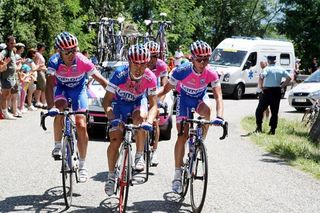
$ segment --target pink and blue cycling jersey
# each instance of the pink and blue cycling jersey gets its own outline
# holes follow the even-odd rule
[[[146,69],[141,79],[138,81],[131,80],[129,73],[129,66],[120,66],[115,70],[110,79],[107,86],[106,90],[116,95],[114,101],[126,104],[127,103],[133,103],[138,102],[146,95],[144,94],[151,95],[156,95],[156,77],[150,69]]]
[[[176,122],[179,123],[182,119],[190,116],[191,114],[190,112],[193,107],[198,113],[199,106],[203,103],[209,106],[208,102],[209,98],[206,92],[207,91],[207,87],[210,83],[213,88],[221,85],[219,79],[217,72],[211,69],[208,65],[201,74],[195,72],[192,63],[184,63],[176,68],[173,72],[169,80],[170,84],[175,86],[178,93],[177,99],[176,112]]]
[[[82,88],[85,84],[86,77],[98,72],[94,64],[86,57],[80,53],[77,52],[73,63],[72,66],[68,67],[64,64],[62,59],[59,53],[54,54],[49,60],[48,65],[48,69],[47,73],[50,74],[55,75],[56,77],[57,82],[57,86],[65,86],[69,88]]]
[[[57,53],[50,57],[48,64],[48,69],[47,74],[56,76],[56,86],[54,96],[54,101],[72,99],[72,109],[75,111],[88,109],[88,98],[85,84],[87,77],[94,74],[98,72],[94,64],[90,60],[80,53],[76,52],[74,60],[71,66],[66,66],[63,61],[59,53]]]
[[[219,77],[216,71],[209,67],[211,66],[206,66],[204,70],[201,74],[195,72],[191,63],[184,63],[178,67],[173,71],[172,75],[169,80],[170,84],[175,86],[178,93],[182,96],[187,96],[192,98],[201,99],[205,96],[207,89],[208,84],[212,83],[211,84],[212,87],[215,87],[220,84]]]
[[[159,59],[158,58],[156,64],[155,69],[150,70],[155,74],[155,75],[157,79],[157,88],[161,87],[161,78],[163,77],[167,77],[168,75],[167,69],[167,65],[163,60]]]

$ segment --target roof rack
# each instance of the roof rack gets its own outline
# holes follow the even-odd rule
[[[247,36],[232,36],[231,38],[241,39],[254,40],[261,40],[261,38],[260,37],[252,36],[253,37]]]

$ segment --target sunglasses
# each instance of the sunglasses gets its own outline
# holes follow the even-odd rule
[[[196,58],[196,60],[197,62],[202,64],[207,63],[209,62],[209,58]]]
[[[76,52],[76,48],[71,48],[73,49],[66,50],[62,50],[61,53],[62,53],[67,56],[68,56],[75,53]]]

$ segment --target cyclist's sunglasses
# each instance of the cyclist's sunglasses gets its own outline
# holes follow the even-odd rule
[[[206,57],[202,58],[197,58],[195,59],[197,62],[202,64],[210,62],[209,61],[209,57]]]
[[[61,50],[61,54],[62,53],[67,56],[68,56],[75,53],[77,50],[76,48],[70,48],[72,49],[65,50]]]

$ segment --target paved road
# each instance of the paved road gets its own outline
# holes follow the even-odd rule
[[[203,212],[209,213],[216,212],[320,212],[320,182],[309,175],[289,166],[286,162],[271,155],[250,142],[248,138],[239,136],[246,133],[240,128],[240,121],[243,116],[253,115],[258,101],[249,97],[239,101],[225,99],[225,118],[230,122],[230,136],[224,141],[218,141],[221,132],[220,128],[211,128],[206,143],[209,156],[209,180],[207,197]],[[1,173],[0,184],[0,212],[64,212],[64,204],[61,191],[60,163],[52,160],[50,156],[52,145],[52,127],[48,119],[48,132],[42,131],[39,126],[39,112],[30,112],[18,121],[0,120],[0,169]],[[192,212],[188,195],[184,201],[170,191],[173,174],[173,150],[176,132],[175,130],[171,141],[161,142],[159,150],[161,162],[158,167],[151,170],[153,174],[147,183],[136,185],[130,189],[128,212]],[[74,206],[70,208],[67,212],[112,212],[111,208],[113,200],[106,197],[103,189],[106,176],[106,148],[109,144],[100,139],[90,141],[87,163],[90,170],[90,180],[85,184],[76,184],[76,196],[73,202]],[[287,99],[281,102],[280,117],[286,117],[290,119],[300,119],[301,115],[288,106]]]

